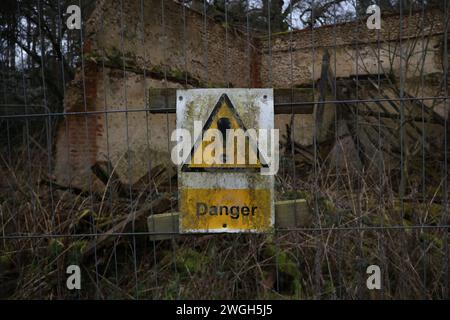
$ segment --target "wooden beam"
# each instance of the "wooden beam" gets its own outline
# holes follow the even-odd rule
[[[311,88],[291,88],[287,89],[274,89],[274,114],[312,114],[314,110],[314,90]],[[176,113],[176,89],[172,88],[166,88],[162,89],[154,88],[150,88],[148,97],[149,107],[149,113]]]
[[[162,240],[169,239],[174,235],[174,232],[176,236],[179,232],[179,212],[168,212],[170,213],[155,214],[151,215],[147,218],[148,228],[149,232],[153,232],[156,234],[150,234],[150,240],[154,241],[158,240]]]
[[[275,203],[275,227],[279,229],[286,229],[291,228],[306,227],[312,225],[312,215],[310,210],[305,199],[297,199],[295,200],[291,200],[279,201]]]
[[[280,201],[275,203],[275,229],[286,229],[311,226],[312,220],[312,216],[305,199],[292,200]],[[150,234],[150,240],[155,241],[168,239],[179,235],[179,212],[169,212],[171,213],[155,214],[151,215],[147,219],[148,228],[149,232],[155,234]]]

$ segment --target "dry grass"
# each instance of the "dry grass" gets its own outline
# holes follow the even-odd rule
[[[44,148],[32,144],[29,150],[33,160],[29,162],[27,148],[15,148],[11,163],[2,151],[0,191],[0,297],[5,298],[47,298],[51,299],[96,298],[231,299],[278,298],[283,299],[428,298],[445,298],[447,281],[445,272],[448,244],[447,228],[410,228],[414,225],[425,224],[435,226],[449,223],[442,220],[444,211],[438,195],[442,194],[442,181],[427,182],[427,197],[424,203],[414,187],[409,186],[402,206],[394,187],[397,177],[390,171],[382,175],[356,170],[349,165],[338,174],[325,165],[314,173],[309,167],[304,173],[298,163],[296,175],[303,178],[293,181],[289,163],[277,179],[278,198],[306,197],[314,213],[314,224],[309,230],[281,231],[271,235],[226,235],[178,236],[171,240],[151,242],[146,235],[126,236],[112,236],[112,241],[89,254],[83,253],[96,237],[77,235],[95,232],[104,233],[128,215],[140,209],[153,198],[174,196],[171,194],[154,194],[142,192],[140,201],[132,203],[126,198],[111,198],[107,192],[101,195],[77,194],[72,190],[62,190],[43,183],[48,177],[48,158]],[[82,268],[82,291],[70,291],[66,289],[66,266],[78,263]],[[383,274],[382,291],[369,291],[366,287],[366,267],[372,264],[380,265]],[[136,223],[135,232],[146,232],[145,224]],[[65,235],[51,238],[50,234]]]

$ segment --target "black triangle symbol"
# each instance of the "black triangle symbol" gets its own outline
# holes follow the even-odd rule
[[[226,93],[222,94],[211,113],[202,129],[202,134],[194,144],[191,150],[190,157],[192,160],[197,146],[201,143],[202,138],[206,130],[210,128],[212,122],[215,116],[221,107],[224,102],[228,106],[240,128],[246,132],[247,130],[244,124],[236,111],[234,106]],[[186,172],[252,172],[259,171],[261,168],[253,167],[225,167],[221,166],[201,167],[190,167],[188,163],[184,163],[182,166],[181,171]],[[264,158],[260,156],[259,148],[257,148],[256,153],[258,159],[260,160],[261,166],[267,168],[268,165]]]

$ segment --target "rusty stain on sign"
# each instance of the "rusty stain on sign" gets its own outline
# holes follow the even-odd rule
[[[234,156],[229,162],[229,151],[225,152],[227,144],[223,140],[223,150],[218,155],[213,152],[212,156],[224,160],[220,163],[211,161],[210,156],[205,150],[212,142],[204,136],[209,128],[221,132],[226,141],[227,129],[247,131],[264,129],[269,130],[273,129],[273,89],[192,89],[192,90],[177,90],[177,129],[187,129],[194,138],[189,159],[179,166],[180,232],[184,233],[199,232],[272,232],[274,222],[273,175],[262,175],[260,169],[267,165],[264,157],[251,135],[247,135],[244,143],[239,150],[237,144],[232,143]],[[202,125],[201,136],[195,137],[195,121],[201,121]],[[246,160],[242,163],[237,161],[239,152],[244,152]]]

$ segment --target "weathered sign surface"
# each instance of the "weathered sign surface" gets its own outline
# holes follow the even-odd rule
[[[273,89],[191,89],[193,90],[177,90],[177,129],[187,131],[190,137],[189,148],[178,167],[180,203],[180,232],[267,232],[272,230],[274,221],[273,174],[263,174],[262,169],[268,169],[271,143],[270,133],[274,126],[273,97]]]

